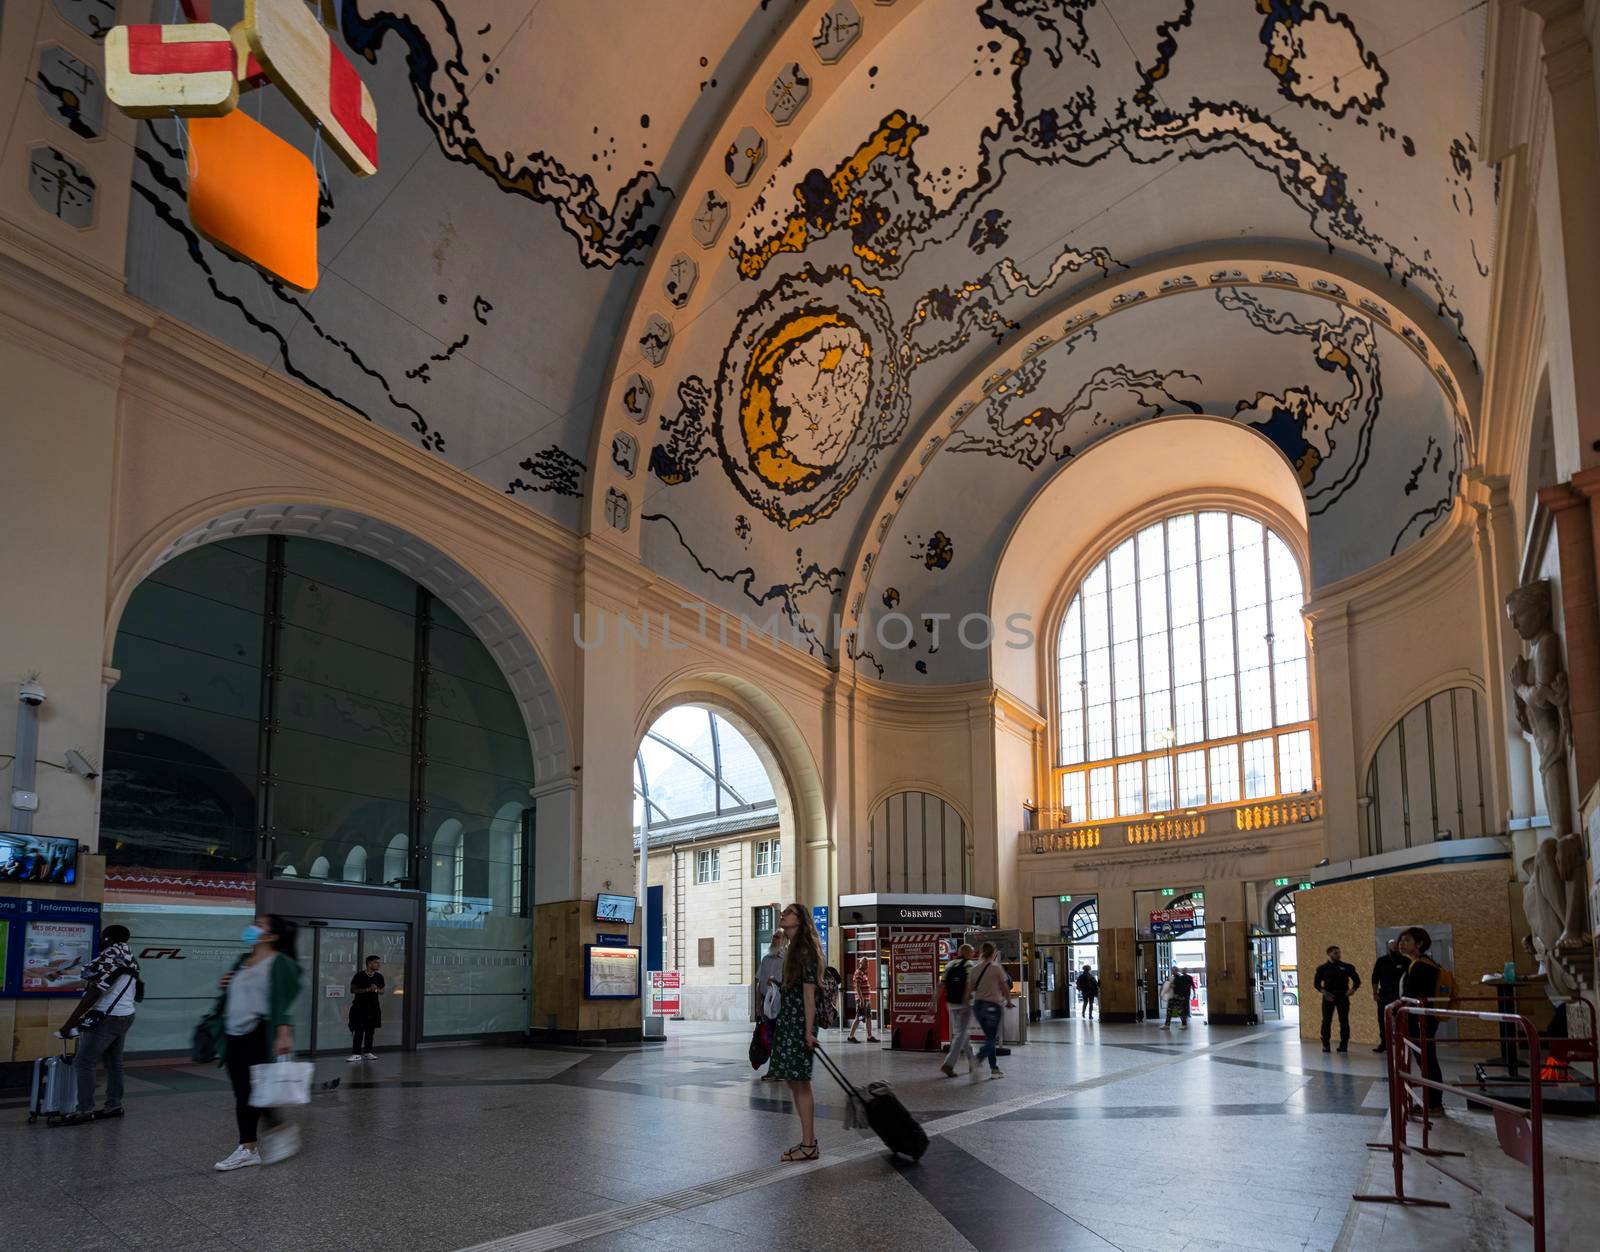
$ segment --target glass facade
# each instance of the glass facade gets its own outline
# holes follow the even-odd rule
[[[1237,514],[1210,511],[1172,516],[1142,529],[1116,547],[1087,574],[1064,615],[1057,648],[1058,795],[1073,824],[1293,794],[1314,787],[1306,636],[1300,614],[1305,591],[1298,563],[1283,540],[1256,520]]]
[[[107,915],[145,935],[217,947],[216,960],[231,960],[261,878],[309,880],[417,892],[423,1002],[419,1027],[424,1038],[523,1030],[531,1021],[532,757],[518,704],[486,648],[454,612],[404,575],[371,557],[313,540],[259,537],[210,544],[160,567],[131,596],[114,647],[121,678],[109,694],[100,842],[108,863]],[[135,1042],[141,1051],[185,1047],[196,1005],[171,1008],[172,1022]],[[170,998],[184,1001],[182,979],[173,974]],[[339,900],[332,894],[321,908],[334,916]]]

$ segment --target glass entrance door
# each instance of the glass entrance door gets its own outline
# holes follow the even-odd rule
[[[1281,993],[1278,968],[1277,940],[1275,936],[1259,935],[1252,938],[1256,982],[1260,1003],[1260,1013],[1263,1021],[1281,1020],[1282,1016]]]
[[[405,1004],[409,926],[299,919],[302,924],[299,958],[306,975],[305,991],[296,1007],[296,1050],[311,1055],[348,1052],[351,1046],[349,1016],[352,1003],[351,981],[369,956],[379,956],[386,985],[380,1001],[381,1025],[374,1037],[374,1047],[404,1048],[407,1043]]]

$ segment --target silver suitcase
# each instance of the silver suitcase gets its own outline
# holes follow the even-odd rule
[[[42,1116],[48,1124],[76,1111],[76,1080],[73,1057],[64,1055],[36,1059],[33,1067],[28,1118],[29,1125]]]

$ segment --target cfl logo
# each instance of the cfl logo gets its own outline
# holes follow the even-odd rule
[[[138,960],[151,960],[165,958],[175,960],[187,959],[181,953],[181,948],[146,947],[140,952]]]

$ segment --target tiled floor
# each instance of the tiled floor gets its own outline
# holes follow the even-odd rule
[[[777,1156],[800,1137],[784,1091],[751,1079],[744,1028],[675,1023],[666,1046],[593,1052],[445,1047],[353,1067],[334,1059],[318,1065],[344,1084],[299,1112],[306,1148],[288,1163],[221,1176],[210,1167],[231,1148],[231,1101],[219,1071],[160,1064],[131,1071],[127,1119],[80,1128],[26,1127],[20,1103],[0,1100],[0,1220],[5,1246],[37,1252],[139,1249],[452,1251],[486,1244],[495,1252],[767,1246],[802,1249],[951,1249],[1292,1250],[1394,1246],[1364,1240],[1348,1199],[1370,1164],[1365,1142],[1383,1133],[1385,1106],[1379,1059],[1365,1050],[1327,1056],[1282,1027],[1193,1029],[1185,1033],[1067,1021],[1036,1027],[1033,1041],[1006,1059],[1004,1081],[944,1080],[936,1058],[828,1042],[856,1082],[887,1078],[934,1136],[921,1164],[893,1163],[869,1136],[843,1127],[841,1098],[818,1068],[820,1163],[779,1167]]]

